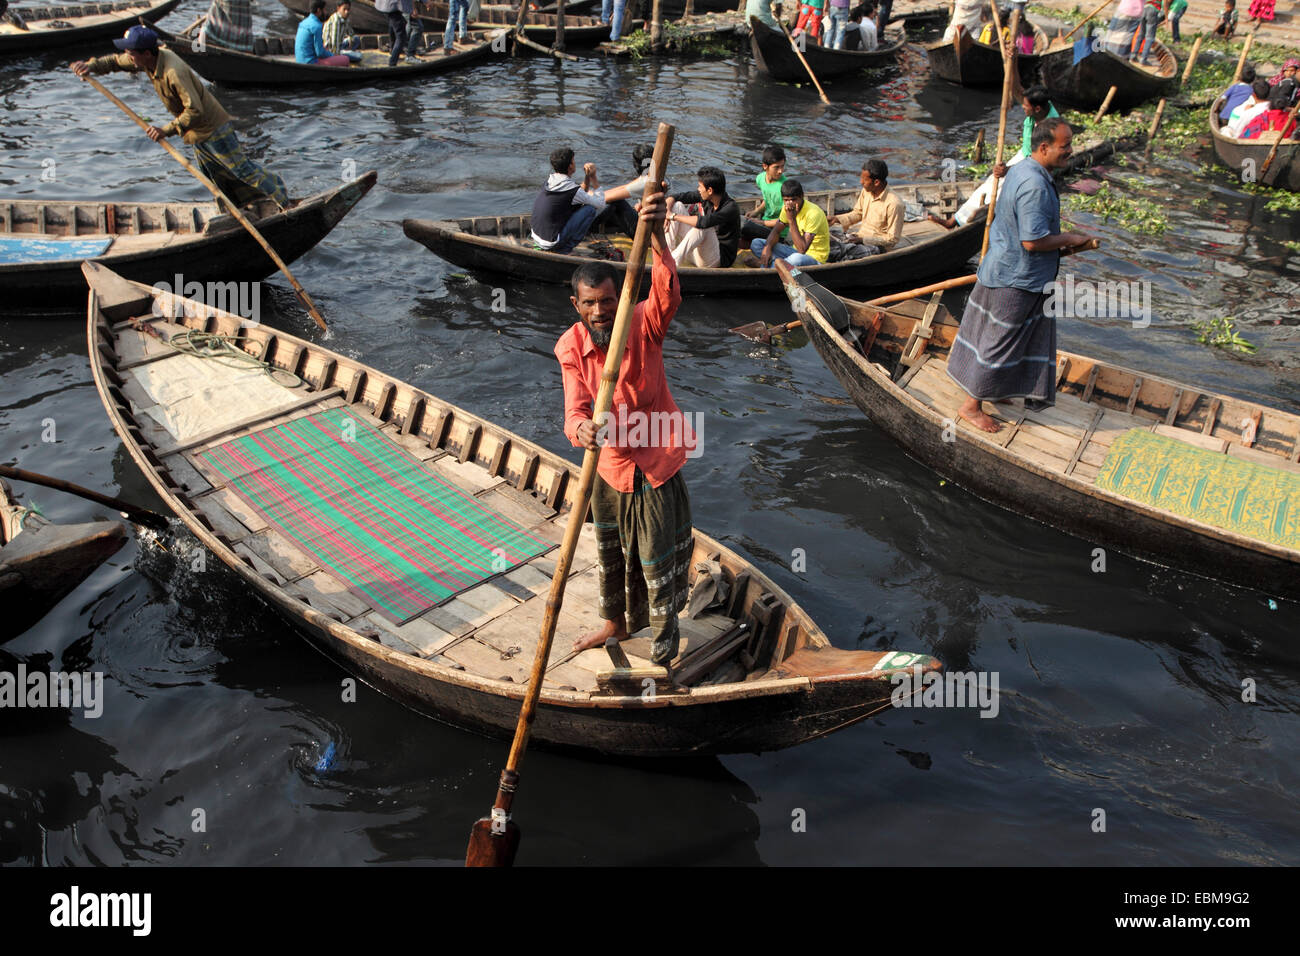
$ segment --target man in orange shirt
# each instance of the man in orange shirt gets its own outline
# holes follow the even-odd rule
[[[606,626],[575,641],[575,650],[601,646],[611,637],[622,640],[648,625],[651,630],[653,663],[668,666],[679,650],[677,612],[685,605],[693,545],[693,532],[687,488],[680,472],[696,440],[669,392],[663,361],[663,345],[669,325],[682,299],[677,272],[664,233],[665,199],[659,192],[642,204],[641,218],[651,221],[654,261],[648,298],[635,306],[609,419],[599,423],[591,419],[619,302],[620,276],[608,263],[594,261],[580,266],[572,276],[572,302],[581,320],[564,333],[554,350],[562,368],[565,397],[565,434],[576,448],[601,449],[592,498],[599,562],[599,609]]]

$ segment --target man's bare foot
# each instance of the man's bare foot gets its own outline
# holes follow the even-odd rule
[[[1000,430],[1001,425],[984,412],[976,399],[970,398],[958,410],[959,416],[965,419],[978,429],[990,433],[995,433]]]
[[[607,621],[600,630],[586,634],[575,641],[573,646],[575,651],[581,651],[592,648],[603,646],[609,638],[613,637],[621,642],[630,636],[623,621]]]

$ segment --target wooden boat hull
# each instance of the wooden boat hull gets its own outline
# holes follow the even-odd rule
[[[273,427],[278,409],[252,403],[247,416],[201,438],[177,443],[139,404],[141,381],[164,382],[177,359],[157,338],[200,327],[233,338],[246,351],[298,376],[291,413],[305,416],[323,403],[369,423],[431,468],[479,487],[478,500],[501,493],[515,514],[530,511],[544,516],[539,527],[555,542],[576,500],[577,466],[529,441],[322,346],[124,280],[94,263],[84,265],[91,289],[87,325],[93,377],[107,413],[137,467],[199,542],[299,629],[312,646],[376,688],[419,712],[474,731],[508,737],[513,732],[550,582],[543,576],[527,586],[495,577],[472,586],[510,586],[507,609],[460,620],[474,608],[488,608],[469,591],[400,626],[348,591],[321,588],[322,568],[291,575],[307,556],[264,522],[200,456],[233,436]],[[846,726],[889,707],[890,675],[916,667],[937,671],[939,662],[928,656],[834,649],[806,612],[756,567],[698,530],[695,535],[695,561],[715,560],[728,587],[725,611],[711,616],[745,626],[739,632],[720,632],[697,647],[708,660],[696,673],[703,678],[751,645],[723,640],[727,633],[751,634],[754,652],[736,677],[699,684],[682,676],[692,668],[684,663],[674,673],[682,682],[648,695],[639,677],[633,686],[571,666],[582,654],[605,660],[603,649],[565,653],[586,618],[596,619],[594,591],[586,596],[574,582],[595,575],[595,539],[583,534],[531,737],[542,746],[636,758],[776,750]],[[515,629],[497,629],[496,643],[519,641],[509,654],[477,639],[493,626],[517,621]],[[314,527],[340,506],[323,498]],[[455,634],[439,631],[432,621],[459,621]],[[468,656],[471,644],[487,656],[486,664]]]
[[[229,216],[223,227],[210,232],[179,232],[163,245],[132,249],[128,243],[117,243],[94,260],[109,265],[125,277],[148,283],[171,280],[178,274],[200,283],[260,280],[277,270],[261,246]],[[373,186],[377,175],[373,171],[344,186],[306,199],[291,209],[264,216],[256,221],[257,228],[287,263],[294,261],[322,240]],[[67,259],[0,265],[0,311],[15,312],[72,307],[84,297],[86,289],[79,258]],[[202,209],[215,216],[215,203],[149,204],[56,203],[43,205],[81,219],[76,212],[114,207],[116,224],[130,223],[136,209],[184,210],[178,218],[199,217]],[[22,204],[0,202],[0,238],[40,234],[13,230],[14,210]],[[103,226],[90,225],[76,232],[79,238],[104,237]]]
[[[404,220],[404,233],[443,259],[466,269],[559,284],[567,284],[574,269],[588,258],[539,250],[512,240],[529,235],[529,215],[443,221]],[[961,274],[967,261],[979,251],[983,227],[982,220],[946,232],[938,231],[929,237],[870,258],[809,267],[807,271],[829,288],[840,290],[863,288],[906,288],[940,276]],[[687,295],[779,295],[782,283],[774,270],[742,267],[706,269],[680,268],[681,291]],[[907,198],[917,198],[931,208],[950,212],[976,184],[953,184],[954,195],[945,200],[942,186],[897,186],[894,190]],[[808,200],[841,213],[850,210],[859,190],[807,194]]]
[[[1293,139],[1282,141],[1266,173],[1261,174],[1268,156],[1273,147],[1272,139],[1244,140],[1224,135],[1218,116],[1223,104],[1221,99],[1211,107],[1208,118],[1209,127],[1217,160],[1240,178],[1249,171],[1254,181],[1273,187],[1300,193],[1300,143]]]
[[[10,537],[0,532],[0,605],[5,609],[0,618],[0,644],[18,635],[31,627],[126,542],[126,528],[119,522],[94,522],[63,526],[36,517],[26,528]],[[5,483],[0,482],[0,521],[6,528],[17,523],[15,514],[21,511]]]
[[[1082,477],[1077,464],[1065,475],[1028,460],[963,422],[954,434],[950,428],[956,409],[939,409],[917,400],[890,377],[888,365],[900,350],[897,337],[887,349],[873,348],[869,362],[838,328],[844,321],[834,319],[836,296],[804,278],[792,294],[803,307],[795,309],[820,356],[861,411],[916,459],[986,500],[1106,548],[1113,548],[1140,558],[1292,600],[1300,600],[1300,553],[1199,523],[1101,489]],[[1239,438],[1237,423],[1260,408],[1252,403],[1193,391],[1190,387],[1104,364],[1084,356],[1059,351],[1066,365],[1057,402],[1064,406],[1066,396],[1086,396],[1084,408],[1119,418],[1131,399],[1137,427],[1163,427],[1166,433],[1179,432],[1200,445],[1204,434],[1229,443]],[[1300,417],[1267,408],[1256,447],[1276,456],[1277,467],[1290,467],[1300,446]],[[931,348],[946,354],[957,326],[936,326]],[[922,315],[923,304],[913,303],[899,324],[904,330]],[[1002,429],[1002,438],[1013,443],[1021,425]],[[844,302],[851,312],[859,312],[859,304]],[[1086,434],[1076,456],[1088,445]]]
[[[1093,110],[1099,108],[1113,85],[1118,90],[1111,104],[1111,111],[1126,111],[1154,99],[1169,95],[1178,84],[1177,59],[1162,43],[1154,40],[1158,74],[1142,69],[1108,50],[1098,49],[1075,64],[1071,56],[1045,64],[1041,74],[1041,81],[1047,88],[1054,102],[1079,110]]]
[[[395,65],[336,67],[298,63],[293,60],[294,37],[259,37],[254,42],[254,52],[246,53],[212,45],[196,50],[186,41],[168,42],[168,47],[204,78],[212,82],[235,86],[314,84],[342,85],[404,80],[461,69],[482,61],[494,53],[505,56],[510,50],[509,38],[502,30],[489,33],[471,33],[467,43],[458,45],[453,55],[420,55],[414,62],[405,58]],[[387,35],[367,34],[358,36],[364,51],[381,51],[381,41],[387,42]]]
[[[809,43],[802,53],[820,82],[855,73],[868,68],[887,66],[895,62],[897,53],[906,42],[906,34],[898,29],[886,34],[884,43],[874,51],[840,51]],[[756,18],[750,18],[752,52],[758,68],[776,80],[787,82],[803,82],[808,80],[807,70],[797,56],[785,34],[772,29]]]
[[[609,39],[610,26],[599,22],[599,18],[566,13],[565,48],[593,47]],[[354,0],[350,17],[355,32],[388,35],[387,15],[379,11],[367,0]],[[503,5],[481,5],[478,17],[468,24],[471,29],[481,31],[507,26],[513,29],[517,16],[517,7],[509,8]],[[547,13],[529,13],[525,19],[525,34],[530,40],[550,47],[555,41],[555,15]],[[439,46],[448,14],[449,4],[432,2],[429,6],[430,14],[416,16],[425,26],[427,40],[431,46]],[[283,5],[298,16],[305,16],[309,9],[309,0],[279,0]],[[624,36],[641,28],[645,21],[636,20],[624,22]],[[436,31],[439,36],[435,39],[431,31]]]
[[[28,21],[29,31],[7,32],[0,28],[0,55],[16,55],[92,42],[100,39],[120,37],[128,28],[142,19],[151,23],[163,17],[177,6],[181,0],[171,0],[134,2],[124,0],[114,3],[99,3],[53,8],[61,12],[57,20],[73,24],[68,28],[54,29],[47,26],[51,18],[36,19],[35,15],[46,13],[47,9],[22,8],[23,13],[31,17]],[[85,12],[76,14],[73,10]]]
[[[931,71],[942,79],[964,86],[985,87],[1001,87],[1004,75],[1002,55],[996,46],[980,43],[962,31],[955,41],[930,43],[925,48]],[[1072,55],[1070,46],[1055,50],[1048,50],[1049,41],[1044,32],[1036,28],[1036,41],[1046,52],[1032,55],[1018,54],[1016,58],[1017,73],[1022,87],[1027,88],[1040,82],[1040,74],[1051,65],[1069,61]]]

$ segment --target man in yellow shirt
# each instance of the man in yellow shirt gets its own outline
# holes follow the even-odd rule
[[[850,241],[860,243],[869,248],[868,255],[891,250],[897,243],[901,235],[905,216],[903,202],[887,185],[888,169],[886,163],[878,159],[869,159],[864,164],[860,177],[862,190],[850,212],[833,217],[831,223],[845,228],[846,238]]]
[[[794,266],[810,266],[827,262],[830,254],[829,224],[823,211],[815,205],[805,201],[802,185],[795,179],[787,179],[782,185],[783,208],[777,224],[765,239],[754,239],[750,249],[760,260],[760,267],[772,268],[774,255]],[[777,242],[779,235],[788,224],[791,245]]]
[[[178,134],[195,149],[201,169],[220,189],[235,207],[268,196],[283,209],[290,204],[283,179],[247,156],[234,131],[230,116],[187,64],[169,50],[158,50],[158,35],[144,26],[135,26],[113,44],[124,53],[72,63],[71,70],[79,76],[112,72],[146,73],[167,110],[176,118],[162,127],[150,126],[146,133],[153,142]]]

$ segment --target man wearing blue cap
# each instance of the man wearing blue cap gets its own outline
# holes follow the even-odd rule
[[[158,50],[158,36],[147,27],[135,26],[113,44],[124,53],[72,63],[71,70],[78,76],[111,72],[146,73],[158,95],[174,119],[162,127],[150,126],[146,134],[155,142],[178,133],[195,149],[200,167],[236,207],[268,196],[283,209],[290,203],[283,179],[248,157],[238,139],[229,115],[192,70],[170,50]]]

